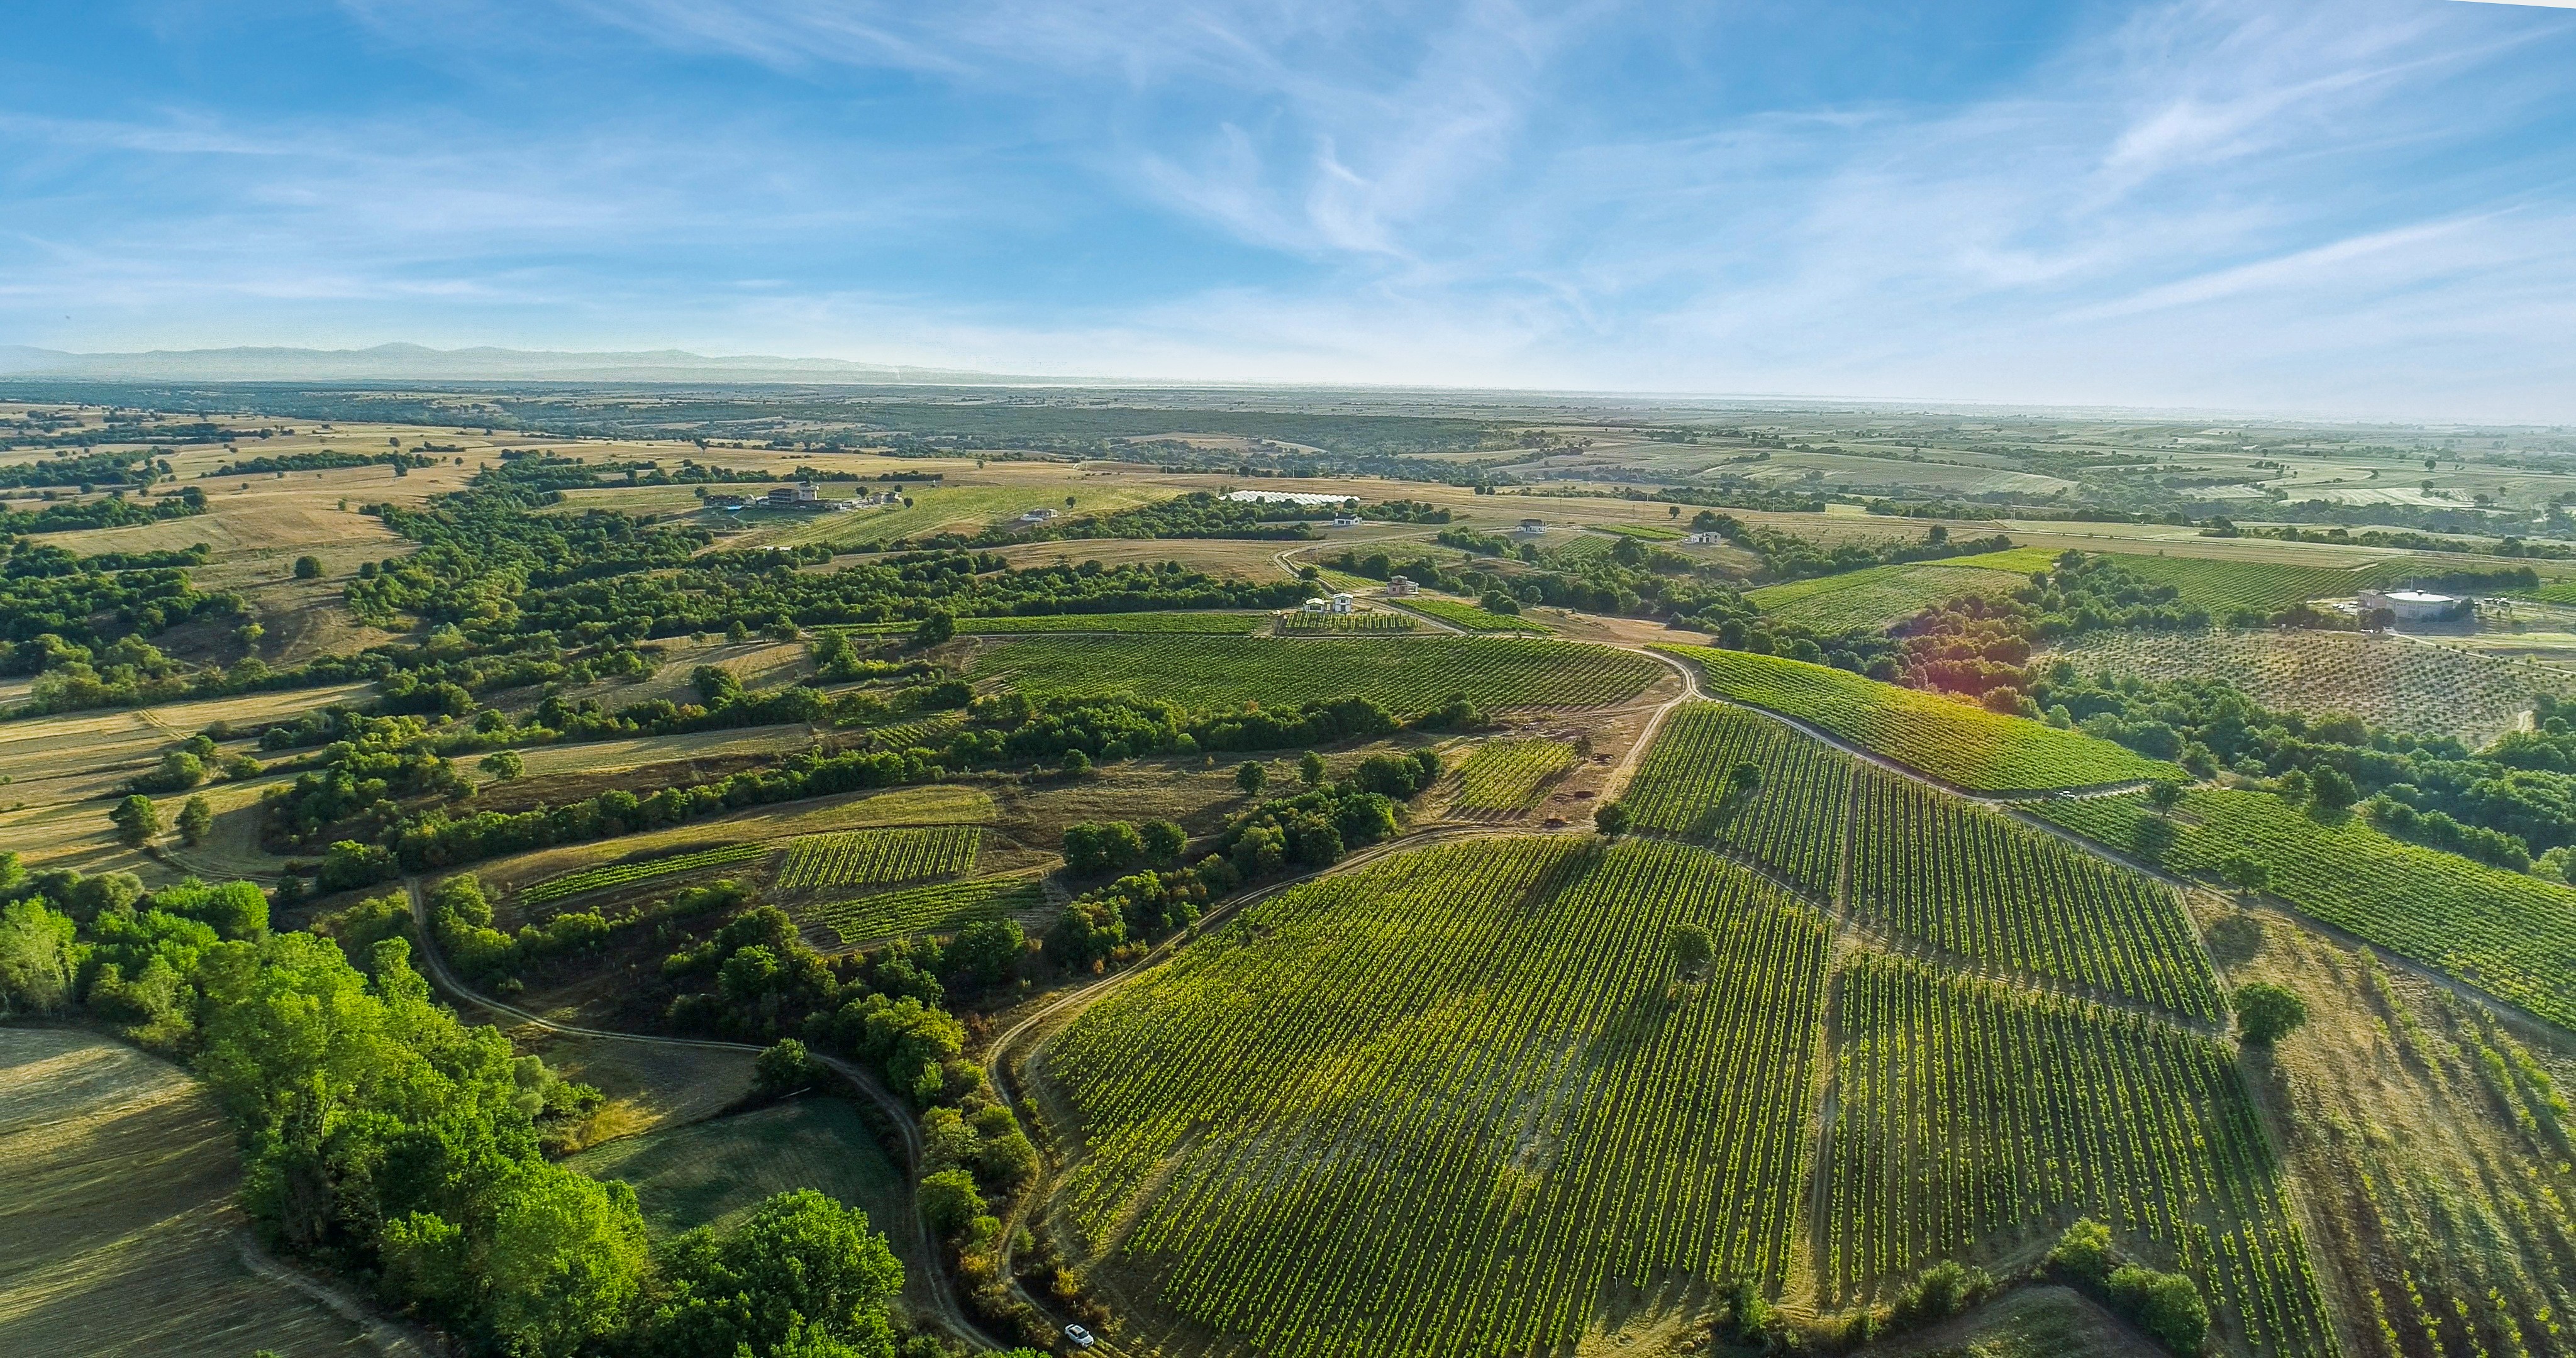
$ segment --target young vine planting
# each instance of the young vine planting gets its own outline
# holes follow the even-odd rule
[[[1915,961],[1864,952],[1841,971],[1837,992],[1836,1108],[1826,1167],[1830,1219],[1819,1260],[1829,1301],[1881,1297],[1932,1262],[2010,1243],[2043,1244],[2078,1214],[2109,1224],[2122,1251],[2191,1275],[2211,1307],[2214,1333],[2229,1349],[2282,1356],[2337,1353],[2277,1162],[2226,1050],[2210,1039],[2131,1013],[1944,973]]]
[[[1716,703],[1681,706],[1667,719],[1624,798],[1639,829],[1722,845],[1743,854],[1819,901],[1831,899],[1849,817],[1848,793],[1852,759],[1778,721]],[[1758,789],[1729,791],[1731,770],[1750,761],[1762,775]]]
[[[2146,875],[2119,867],[1967,800],[1873,767],[1859,770],[1849,902],[1855,914],[1893,933],[1928,944],[1959,958],[2083,984],[2209,1021],[2224,1016],[2216,982],[2175,891]]]
[[[1453,804],[1460,810],[1490,812],[1521,812],[1537,805],[1549,783],[1574,765],[1574,748],[1562,742],[1543,740],[1497,740],[1479,745],[1460,770],[1460,787]]]
[[[854,944],[882,938],[950,933],[970,923],[1038,907],[1046,897],[1036,876],[1019,875],[978,878],[912,887],[810,906],[799,912],[832,929],[846,943]]]
[[[520,899],[527,904],[541,904],[584,892],[618,886],[706,867],[743,862],[767,855],[773,846],[765,843],[738,843],[687,853],[639,861],[593,867],[546,878],[521,890]]]
[[[1571,1352],[1608,1306],[1652,1296],[1701,1302],[1725,1278],[1780,1286],[1799,1221],[1828,930],[1825,920],[1740,867],[1687,845],[1547,836],[1424,849],[1284,892],[1093,1006],[1038,1053],[1037,1069],[1077,1110],[1084,1151],[1065,1177],[1057,1204],[1082,1244],[1145,1270],[1165,1306],[1274,1358],[1489,1355]],[[1672,931],[1686,922],[1709,930],[1715,957],[1689,981],[1677,975]]]
[[[870,830],[806,837],[793,842],[775,883],[780,889],[793,891],[830,887],[901,883],[954,875],[971,870],[982,841],[979,827],[951,825],[914,828]]]

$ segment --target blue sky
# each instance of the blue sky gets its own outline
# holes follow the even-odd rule
[[[2576,423],[2576,9],[2436,0],[2203,3],[1469,3],[741,0],[174,0],[19,3],[0,52],[0,341],[79,349],[389,342],[805,354],[1029,373],[2175,406]]]

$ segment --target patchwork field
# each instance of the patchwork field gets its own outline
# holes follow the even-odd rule
[[[1653,660],[1620,650],[1536,640],[1425,636],[1420,638],[1299,640],[1136,637],[1036,639],[1006,643],[977,658],[976,677],[1003,680],[1029,694],[1121,691],[1198,706],[1315,701],[1350,694],[1369,698],[1397,712],[1425,711],[1458,692],[1480,707],[1607,704],[1637,696],[1666,673]]]
[[[1692,646],[1657,646],[1661,650],[1698,664],[1708,687],[1726,697],[1807,722],[1853,744],[1958,787],[1974,791],[2038,790],[2180,776],[2175,766],[2142,757],[2119,745],[1936,695],[1876,682],[1840,670],[1776,657]]]
[[[0,1352],[140,1358],[235,1358],[265,1348],[288,1358],[372,1358],[383,1351],[363,1329],[284,1282],[253,1272],[237,1243],[247,1230],[230,1200],[241,1178],[231,1130],[214,1104],[180,1069],[100,1035],[67,1029],[0,1027],[0,1162],[8,1165],[7,1191],[0,1194]]]
[[[2100,632],[2084,635],[2048,651],[2049,659],[2065,659],[2087,675],[2104,671],[2147,679],[2219,679],[2232,683],[2263,707],[2314,715],[2349,713],[2377,726],[2421,734],[2450,734],[2476,748],[2516,725],[2539,692],[2561,697],[2576,691],[2576,675],[2529,660],[2510,660],[2446,645],[2350,632],[2212,629],[2200,632]]]

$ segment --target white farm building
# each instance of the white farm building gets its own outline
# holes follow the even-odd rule
[[[2389,610],[2398,622],[2426,622],[2456,618],[2469,602],[2462,597],[2416,590],[2402,589],[2391,591],[2363,590],[2357,596],[2358,606],[2365,615],[2383,608]]]

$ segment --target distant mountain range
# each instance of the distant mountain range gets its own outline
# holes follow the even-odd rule
[[[133,353],[78,353],[0,344],[0,376],[201,381],[407,381],[716,382],[894,384],[1039,384],[1067,379],[856,363],[843,360],[752,355],[711,357],[684,351],[594,352],[526,351],[489,347],[442,350],[406,343],[392,343],[361,349],[324,350],[276,347],[242,347]]]

